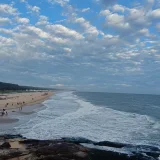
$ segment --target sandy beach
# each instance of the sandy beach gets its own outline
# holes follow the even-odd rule
[[[44,91],[42,92],[34,92],[20,93],[4,94],[0,94],[0,113],[4,108],[6,111],[10,111],[12,110],[19,109],[17,110],[23,109],[24,106],[32,106],[32,105],[41,103],[47,99],[54,94],[53,92],[49,91],[44,92]]]

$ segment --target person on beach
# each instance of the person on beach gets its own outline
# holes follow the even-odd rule
[[[3,110],[2,112],[1,110],[1,116],[5,115],[4,114]]]
[[[8,115],[8,113],[4,108],[1,113],[1,116]]]

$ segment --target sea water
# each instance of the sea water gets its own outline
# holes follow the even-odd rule
[[[29,120],[13,128],[15,132],[21,134],[25,137],[29,138],[42,139],[56,139],[64,137],[81,137],[86,138],[90,140],[97,141],[108,141],[125,143],[134,144],[151,145],[156,146],[160,146],[160,96],[156,95],[147,95],[125,94],[102,93],[86,92],[59,92],[48,100],[43,103],[45,107],[31,115],[30,114]]]

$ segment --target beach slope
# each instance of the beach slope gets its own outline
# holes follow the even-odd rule
[[[32,105],[41,103],[47,99],[54,94],[52,91],[43,91],[41,92],[28,92],[20,93],[4,94],[0,94],[0,111],[4,110],[2,109],[8,110],[15,109],[25,106],[30,106]]]

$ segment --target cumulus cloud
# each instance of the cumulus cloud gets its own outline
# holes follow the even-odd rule
[[[0,44],[1,48],[3,46],[12,46],[14,44],[14,40],[13,39],[0,36]]]
[[[45,25],[49,24],[48,19],[48,17],[40,15],[39,20],[36,24],[37,25],[41,25],[39,26],[44,25]]]
[[[107,16],[107,24],[116,28],[127,29],[130,27],[129,23],[125,21],[125,17],[122,15],[117,14],[115,13],[116,14],[111,14]]]
[[[30,11],[32,13],[37,13],[38,14],[40,10],[41,9],[37,6],[35,6],[27,5],[27,7]]]
[[[6,25],[11,24],[11,20],[8,18],[1,18],[0,16],[0,26],[2,26]]]
[[[160,19],[160,9],[156,9],[151,12],[151,17],[155,19]]]
[[[12,7],[12,5],[6,4],[0,4],[0,14],[1,16],[14,15],[18,14],[17,9]]]
[[[79,33],[62,25],[57,24],[55,25],[47,25],[46,28],[48,30],[53,34],[58,35],[56,36],[67,37],[71,37],[78,40],[83,38],[83,36]]]
[[[124,12],[126,8],[127,7],[125,7],[121,5],[116,4],[116,5],[113,6],[113,11],[118,12]]]
[[[17,17],[14,19],[19,23],[21,23],[26,24],[30,22],[31,21],[27,18],[23,18]]]
[[[14,70],[17,74],[21,73],[24,76],[31,72],[30,76],[37,82],[41,80],[44,81],[48,84],[61,87],[59,84],[63,84],[66,86],[79,87],[83,84],[97,87],[96,84],[118,84],[117,87],[132,87],[133,79],[148,74],[148,65],[155,68],[159,65],[160,59],[159,52],[160,50],[158,38],[158,31],[160,31],[159,21],[159,10],[155,8],[152,10],[151,6],[149,11],[140,3],[138,7],[124,6],[121,4],[115,4],[116,1],[98,1],[104,4],[108,8],[103,8],[98,15],[92,8],[76,8],[70,4],[69,0],[50,0],[49,2],[56,6],[55,4],[60,5],[62,10],[60,18],[53,21],[53,16],[41,15],[40,11],[42,10],[39,5],[36,6],[28,4],[28,2],[23,3],[31,13],[37,13],[24,15],[17,12],[20,12],[11,5],[5,5],[0,7],[0,14],[3,12],[0,22],[1,26],[0,33],[4,36],[0,36],[0,59],[6,62],[15,63],[17,64],[17,68],[12,67],[15,65],[6,65],[6,69]],[[84,13],[92,9],[94,21],[83,14]],[[154,1],[147,0],[147,3],[153,4]],[[151,27],[155,27],[157,30],[153,31]],[[59,19],[66,19],[59,22]],[[13,24],[8,27],[7,24]],[[104,79],[107,81],[104,83]],[[74,85],[76,81],[77,85]]]
[[[74,23],[76,23],[80,24],[80,26],[84,29],[84,33],[90,34],[91,35],[96,36],[100,33],[99,32],[96,27],[91,25],[89,21],[86,20],[82,17],[78,18],[76,18],[74,19]]]

